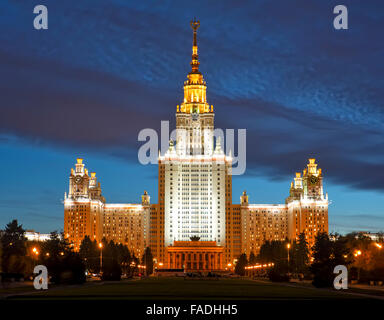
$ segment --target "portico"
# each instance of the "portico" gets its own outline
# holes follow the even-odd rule
[[[215,241],[175,241],[173,245],[167,247],[167,265],[169,269],[183,269],[186,271],[217,271],[223,269],[223,246],[217,246]]]

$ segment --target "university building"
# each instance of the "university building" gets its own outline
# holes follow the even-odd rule
[[[244,191],[240,198],[240,204],[232,204],[232,156],[226,154],[222,148],[220,139],[214,139],[214,108],[208,102],[206,92],[207,86],[199,67],[197,37],[199,22],[194,21],[190,23],[193,30],[193,39],[191,69],[184,84],[184,99],[176,108],[176,141],[170,141],[168,150],[158,158],[158,204],[151,204],[149,195],[144,191],[140,204],[108,204],[102,194],[101,186],[94,172],[89,173],[84,164],[82,159],[78,159],[69,176],[69,191],[64,200],[64,234],[73,245],[75,250],[79,250],[82,239],[87,235],[99,242],[103,238],[127,245],[138,257],[143,254],[145,247],[150,246],[157,268],[183,268],[187,270],[223,270],[234,262],[241,253],[258,253],[262,244],[268,240],[295,240],[301,232],[305,232],[308,243],[313,246],[315,237],[318,232],[328,232],[328,196],[324,195],[322,170],[317,167],[315,159],[311,159],[302,173],[296,173],[284,204],[250,204],[248,194]]]

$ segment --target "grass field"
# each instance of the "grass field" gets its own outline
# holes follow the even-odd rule
[[[114,299],[119,300],[123,299],[136,300],[169,300],[194,299],[247,300],[307,300],[362,299],[362,297],[355,296],[325,289],[318,289],[293,285],[272,283],[242,279],[198,280],[185,280],[182,278],[151,278],[143,280],[99,283],[93,283],[80,286],[52,287],[46,291],[42,291],[31,294],[32,289],[29,293],[22,295],[9,296],[8,299],[16,300],[23,299],[52,300],[73,299],[77,300],[86,299]]]

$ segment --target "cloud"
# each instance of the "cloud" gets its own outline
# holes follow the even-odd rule
[[[356,214],[354,215],[337,215],[339,216],[332,215],[328,218],[330,219],[329,224],[330,228],[330,232],[347,233],[357,231],[363,231],[380,232],[384,230],[383,228],[384,222],[384,217],[375,215],[367,214]]]
[[[378,173],[384,170],[383,122],[384,118],[384,85],[382,59],[384,48],[381,38],[383,10],[373,10],[383,5],[378,1],[362,4],[346,1],[354,16],[350,30],[342,34],[332,30],[332,7],[331,3],[297,0],[290,2],[244,1],[241,7],[231,1],[213,5],[206,2],[198,12],[202,25],[198,32],[201,67],[208,84],[208,98],[216,110],[216,126],[223,128],[247,128],[247,174],[263,175],[275,180],[285,179],[303,168],[308,157],[316,157],[328,180],[357,189],[384,190],[384,183]],[[161,120],[174,119],[175,106],[182,101],[182,83],[189,68],[191,33],[187,22],[194,14],[181,3],[158,6],[155,1],[144,4],[116,0],[101,7],[89,1],[74,4],[69,2],[48,2],[52,16],[47,33],[31,32],[24,36],[29,20],[19,18],[19,14],[26,18],[29,7],[6,1],[0,6],[6,14],[2,24],[0,60],[1,77],[0,126],[1,139],[13,134],[32,143],[47,144],[56,147],[76,147],[87,148],[136,162],[137,134],[143,128],[159,129]]]

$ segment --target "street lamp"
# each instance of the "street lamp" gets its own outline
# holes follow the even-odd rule
[[[375,243],[375,246],[380,249],[382,249],[382,245],[378,243]]]
[[[289,271],[290,256],[290,246],[291,246],[289,242],[287,245],[287,249],[288,257],[287,255],[288,265],[288,269]]]
[[[39,253],[38,249],[35,247],[32,249],[32,251],[35,256],[35,261],[37,265],[37,261]]]
[[[354,256],[357,257],[361,255],[362,254],[361,250],[357,250],[354,252]],[[359,281],[360,279],[360,269],[361,269],[359,265],[358,266],[357,270],[358,270],[357,280]]]
[[[103,244],[101,243],[99,243],[100,253],[100,274],[102,271],[102,252]]]

